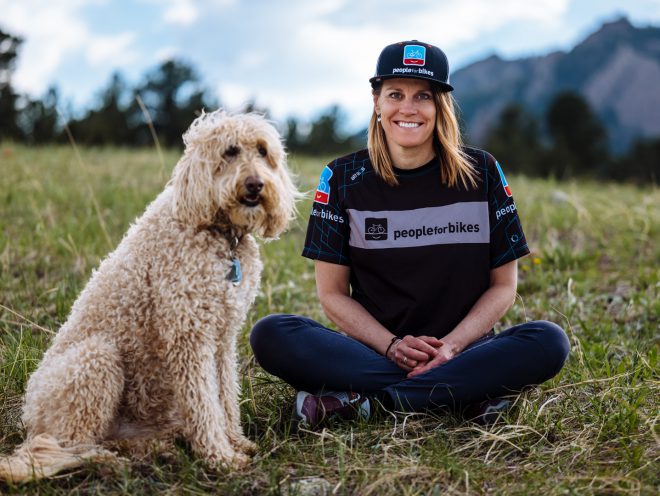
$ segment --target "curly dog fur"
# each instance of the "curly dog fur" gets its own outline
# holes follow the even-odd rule
[[[117,248],[103,260],[73,305],[71,312],[28,383],[23,412],[28,438],[12,457],[0,460],[0,478],[17,481],[46,476],[81,463],[84,459],[101,460],[113,455],[101,447],[113,440],[185,438],[194,454],[211,465],[243,466],[256,446],[243,435],[240,423],[236,346],[237,334],[257,293],[262,265],[252,232],[268,239],[280,235],[294,215],[298,195],[287,168],[285,155],[278,132],[259,115],[215,112],[199,116],[184,135],[185,151],[164,191],[147,207],[145,212],[130,228]],[[238,284],[228,279],[234,257],[240,260],[242,279]]]

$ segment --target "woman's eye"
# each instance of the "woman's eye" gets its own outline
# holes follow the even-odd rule
[[[401,95],[399,92],[391,92],[389,95],[390,98],[395,99],[400,99]]]
[[[423,93],[417,96],[421,100],[427,100],[431,99],[431,95],[426,93]]]
[[[258,145],[257,148],[258,151],[261,156],[264,157],[267,155],[267,149],[262,145]]]

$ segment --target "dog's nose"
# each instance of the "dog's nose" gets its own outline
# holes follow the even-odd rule
[[[245,186],[249,193],[254,195],[259,193],[263,188],[264,184],[261,178],[257,176],[258,177],[252,176],[248,176],[245,181]]]

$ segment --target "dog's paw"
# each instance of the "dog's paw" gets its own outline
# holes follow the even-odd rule
[[[205,458],[205,462],[209,468],[217,470],[229,469],[234,470],[240,470],[246,467],[251,462],[251,457],[242,453],[234,452],[229,456],[222,454],[211,455]]]
[[[238,453],[231,459],[231,465],[234,469],[239,470],[246,468],[251,462],[251,458],[249,455],[242,453]]]
[[[255,454],[258,450],[258,446],[253,442],[243,436],[241,436],[231,440],[236,450],[244,453],[251,454]]]

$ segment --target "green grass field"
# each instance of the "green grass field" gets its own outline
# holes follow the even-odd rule
[[[0,493],[15,494],[386,494],[657,494],[660,490],[660,385],[659,362],[660,192],[656,189],[584,181],[565,183],[509,176],[532,255],[520,261],[519,299],[502,321],[502,326],[535,319],[552,319],[567,329],[573,348],[563,372],[553,380],[520,396],[505,422],[487,429],[451,416],[427,414],[389,416],[376,422],[336,424],[321,432],[291,431],[289,421],[294,390],[263,372],[252,357],[246,340],[250,327],[260,316],[279,311],[305,314],[327,323],[316,300],[312,262],[300,257],[310,200],[301,203],[299,221],[278,241],[261,244],[265,265],[260,296],[250,313],[240,341],[243,394],[242,413],[245,433],[260,446],[252,465],[243,472],[211,472],[187,454],[184,446],[174,455],[119,466],[92,466],[53,479],[19,486],[0,485]],[[29,148],[0,143],[0,452],[7,454],[23,440],[19,409],[26,381],[95,266],[118,243],[129,224],[160,191],[179,155],[166,151],[163,164],[154,150],[82,149],[78,155],[72,147]],[[291,156],[290,163],[304,191],[313,189],[325,160]]]

